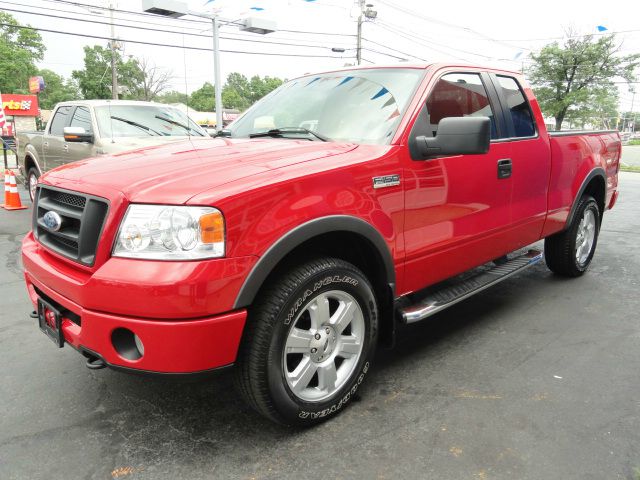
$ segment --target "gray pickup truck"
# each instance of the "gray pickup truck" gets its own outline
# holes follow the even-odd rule
[[[90,157],[121,152],[182,139],[188,136],[208,137],[207,133],[184,113],[175,107],[151,102],[107,100],[86,100],[58,103],[44,132],[27,132],[18,134],[17,143],[19,178],[28,189],[32,201],[39,176],[45,172],[64,164]]]

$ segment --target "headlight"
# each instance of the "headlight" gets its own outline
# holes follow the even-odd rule
[[[214,208],[208,207],[152,205],[131,204],[128,208],[119,230],[113,252],[113,256],[122,257],[167,260],[184,260],[223,257],[225,252],[225,232],[223,213]]]

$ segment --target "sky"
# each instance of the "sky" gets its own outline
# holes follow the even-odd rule
[[[576,34],[598,34],[599,25],[617,34],[622,54],[640,53],[640,25],[637,20],[637,1],[624,0],[606,7],[601,1],[581,0],[518,2],[511,0],[469,1],[371,0],[378,17],[363,24],[363,64],[388,64],[406,60],[413,63],[439,61],[493,66],[519,71],[530,63],[530,54],[551,41],[562,41],[569,29]],[[355,62],[358,7],[354,0],[188,0],[188,9],[206,14],[216,13],[226,24],[220,28],[221,70],[223,80],[231,72],[239,72],[249,77],[255,75],[291,78],[311,72],[338,68]],[[109,12],[103,8],[114,4],[115,35],[120,39],[124,55],[146,58],[159,67],[172,73],[171,89],[192,92],[206,81],[213,82],[213,52],[181,48],[186,47],[211,49],[211,21],[190,16],[175,20],[151,15],[140,15],[142,0],[0,0],[0,8],[15,16],[21,23],[44,29],[105,37],[110,37]],[[68,77],[72,71],[83,67],[83,46],[98,44],[106,46],[107,40],[41,32],[47,51],[40,65]],[[238,24],[249,15],[276,21],[277,31],[266,36],[239,31]],[[626,85],[620,85],[621,108],[630,110],[633,98]],[[164,44],[177,47],[136,44],[135,41]],[[634,101],[634,111],[640,109],[640,93]],[[344,48],[344,53],[333,52],[331,48]],[[284,52],[290,56],[272,55]]]

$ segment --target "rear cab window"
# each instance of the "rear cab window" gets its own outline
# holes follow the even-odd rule
[[[497,82],[495,86],[498,91],[501,101],[504,105],[509,137],[513,138],[532,137],[536,135],[536,127],[532,112],[527,100],[521,87],[515,78],[501,75],[496,75]]]

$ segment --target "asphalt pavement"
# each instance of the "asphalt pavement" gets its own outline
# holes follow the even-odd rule
[[[229,373],[210,380],[187,383],[133,376],[107,370],[91,371],[85,368],[83,358],[70,348],[58,349],[37,328],[25,290],[18,258],[20,241],[29,228],[30,211],[0,212],[0,437],[0,479],[278,479],[282,478],[373,479],[640,479],[640,295],[640,173],[621,173],[619,205],[606,215],[593,266],[585,276],[571,280],[556,278],[543,266],[537,266],[431,318],[428,322],[402,330],[397,348],[378,352],[375,366],[357,400],[339,416],[313,429],[299,430],[274,426],[244,406],[234,391]]]

